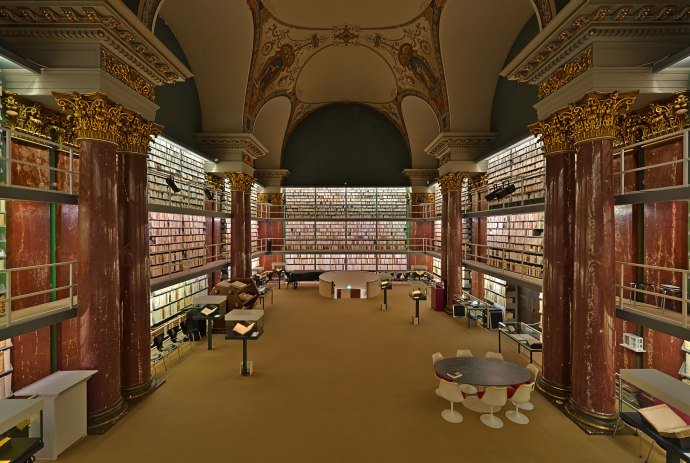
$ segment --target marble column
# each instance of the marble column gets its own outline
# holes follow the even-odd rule
[[[572,390],[566,409],[570,416],[587,431],[593,433],[610,433],[616,426],[615,389],[615,277],[615,239],[612,143],[617,133],[618,116],[628,110],[635,98],[635,93],[618,93],[604,94],[590,91],[578,102],[564,109],[558,116],[570,127],[577,150],[574,252],[574,277],[572,319]]]
[[[245,173],[239,172],[226,172],[225,177],[230,181],[232,213],[231,222],[231,278],[248,278],[251,274],[251,222],[250,197],[251,189],[254,179]]]
[[[55,94],[58,105],[73,116],[78,141],[80,145],[80,185],[78,222],[79,244],[78,280],[79,290],[78,313],[79,356],[77,368],[99,370],[87,383],[87,420],[89,433],[102,433],[127,412],[127,408],[121,393],[121,350],[122,322],[120,284],[120,258],[118,180],[118,167],[117,142],[118,132],[132,115],[101,93],[85,94]]]
[[[543,334],[543,355],[541,375],[537,379],[538,388],[553,400],[564,402],[569,398],[571,389],[571,316],[573,300],[575,201],[575,150],[567,125],[555,115],[530,127],[533,132],[540,135],[544,143],[546,159],[545,180],[546,197],[545,202],[544,257],[543,302],[542,324]]]
[[[148,122],[136,114],[127,126],[120,130],[118,140],[119,146],[118,185],[120,257],[120,293],[122,308],[122,331],[121,388],[123,397],[127,400],[137,400],[143,398],[156,387],[151,373],[150,346],[151,341],[149,300],[150,296],[148,207],[147,186],[147,157],[149,141],[152,135],[158,135],[162,129],[155,124]]]
[[[460,295],[462,291],[462,278],[460,270],[462,263],[462,230],[461,191],[463,182],[466,176],[461,173],[449,173],[438,179],[444,195],[445,202],[444,211],[447,218],[444,229],[445,235],[444,240],[446,244],[446,249],[442,252],[446,259],[446,271],[444,278],[447,284],[446,289],[446,307],[452,306],[452,300],[454,295]]]

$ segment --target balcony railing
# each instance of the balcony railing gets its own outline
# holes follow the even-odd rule
[[[492,267],[514,273],[524,278],[539,279],[543,279],[543,268],[541,264],[543,261],[543,254],[531,251],[529,251],[470,243],[463,243],[463,260],[472,261]]]
[[[73,148],[6,128],[1,128],[0,133],[0,143],[3,149],[0,153],[0,185],[39,191],[52,191],[58,193],[75,194],[75,183],[78,173],[75,169],[75,152]],[[50,166],[48,152],[37,151],[28,153],[25,159],[21,159],[17,156],[12,155],[14,143],[17,139],[30,144],[43,147],[47,150],[51,149],[63,156],[64,160],[55,161],[64,167]],[[17,178],[18,172],[22,172],[21,176]]]
[[[231,213],[230,194],[209,184],[184,180],[177,177],[167,172],[149,168],[148,172],[149,182],[149,202],[155,204],[225,213]],[[171,178],[180,191],[176,192],[166,183]]]
[[[170,250],[151,253],[151,258],[161,259],[160,263],[151,262],[150,273],[151,278],[158,278],[189,270],[213,263],[230,260],[230,245],[226,243],[218,243],[210,245],[206,245],[202,247],[187,248]],[[203,255],[199,255],[199,250],[203,250]],[[187,256],[191,253],[196,253],[196,255]]]
[[[364,204],[353,203],[324,206],[320,204],[308,205],[275,205],[267,203],[259,203],[256,210],[256,219],[301,220],[316,220],[320,219],[331,220],[353,220],[386,219],[401,220],[426,218],[430,219],[438,217],[435,204],[429,203],[399,207],[392,207],[388,205],[380,205],[373,207],[370,203]]]
[[[327,252],[331,253],[354,252],[373,252],[377,253],[402,252],[440,253],[440,242],[434,239],[426,238],[411,238],[399,240],[393,239],[389,240],[380,239],[375,242],[357,243],[343,239],[337,241],[321,242],[317,239],[308,241],[295,239],[275,238],[264,238],[252,241],[252,253],[258,253],[285,252],[294,253]]]
[[[7,328],[15,325],[32,321],[55,314],[74,307],[76,303],[76,289],[75,276],[77,261],[66,262],[22,267],[0,270],[0,274],[4,282],[5,290],[4,298],[0,297],[0,328]],[[36,278],[37,273],[46,274],[52,270],[57,272],[61,269],[66,269],[68,273],[67,283],[55,288],[50,287],[16,295],[12,294],[13,282],[20,281],[41,281]]]
[[[616,292],[617,304],[619,308],[688,329],[688,284],[689,270],[655,266],[625,262],[616,262],[620,272],[619,278],[616,284]],[[627,281],[626,275],[638,275],[641,270],[643,272],[645,281]]]
[[[527,175],[516,176],[504,179],[498,184],[486,185],[468,190],[462,192],[462,212],[466,213],[490,210],[499,210],[543,203],[545,195],[544,180],[544,172],[538,172],[533,174]],[[491,200],[486,200],[486,195],[492,192],[496,188],[510,184],[514,185],[515,191],[503,198]]]

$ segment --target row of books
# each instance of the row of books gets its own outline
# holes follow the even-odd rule
[[[150,300],[151,311],[156,310],[166,305],[183,298],[195,294],[208,287],[208,280],[206,276],[201,276],[179,283],[152,292]]]

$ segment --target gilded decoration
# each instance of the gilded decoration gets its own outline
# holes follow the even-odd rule
[[[212,186],[215,190],[219,191],[223,191],[225,183],[223,178],[210,174],[205,174],[205,183],[208,185]]]
[[[257,202],[260,204],[268,203],[274,205],[283,205],[283,193],[258,193],[257,198]]]
[[[3,118],[6,126],[20,134],[24,134],[65,145],[76,147],[75,134],[72,125],[65,115],[51,110],[38,103],[28,101],[17,95],[7,92],[2,96],[2,107],[4,114]]]
[[[447,193],[451,191],[458,191],[462,189],[464,181],[468,176],[464,173],[455,172],[453,173],[449,173],[445,175],[438,179],[438,182],[441,187],[442,193]]]
[[[142,77],[140,73],[120,60],[115,57],[107,51],[103,50],[101,56],[101,65],[102,69],[123,83],[151,101],[155,101],[155,94],[154,87]]]
[[[470,183],[470,188],[473,189],[477,189],[484,186],[488,185],[488,175],[486,173],[473,177],[469,179]]]
[[[443,2],[430,0],[420,14],[405,24],[374,28],[369,28],[348,24],[319,28],[298,26],[285,23],[275,16],[271,10],[270,1],[248,1],[254,18],[255,36],[252,59],[245,102],[245,130],[251,132],[258,112],[266,102],[277,96],[285,96],[292,101],[292,111],[288,125],[287,134],[291,133],[297,123],[312,112],[328,103],[309,103],[300,101],[297,95],[296,84],[303,67],[314,55],[328,47],[366,47],[383,59],[394,73],[397,88],[389,101],[380,103],[360,102],[377,110],[385,115],[406,134],[401,107],[402,98],[413,94],[428,102],[436,114],[442,131],[449,127],[449,116],[447,94],[439,46],[439,25]]]
[[[435,197],[433,193],[410,193],[409,196],[410,204],[413,205],[425,204],[430,203],[434,203]]]
[[[74,93],[70,94],[52,92],[59,107],[68,114],[67,119],[73,124],[77,139],[91,139],[110,142],[117,144],[120,131],[131,121],[132,113],[121,106],[111,101],[105,94],[100,92],[85,94]]]
[[[536,10],[539,21],[540,29],[543,29],[552,20],[556,13],[556,9],[555,5],[554,0],[533,0],[533,3]]]
[[[688,92],[682,92],[665,101],[652,103],[648,106],[632,112],[621,119],[619,127],[619,134],[617,138],[617,145],[625,146],[683,130],[690,125],[690,120],[688,116]]]
[[[592,68],[592,49],[589,48],[572,60],[553,72],[551,76],[541,83],[538,90],[538,97],[540,100],[552,94],[583,73]]]
[[[537,122],[529,126],[532,133],[536,136],[540,136],[544,146],[545,155],[570,151],[574,151],[574,144],[570,128],[566,121],[554,114],[548,118]]]
[[[139,154],[146,156],[148,152],[150,141],[161,134],[163,127],[155,123],[146,120],[139,114],[132,113],[124,118],[124,123],[117,137],[118,151]]]
[[[615,139],[619,134],[618,126],[620,118],[636,100],[637,92],[630,92],[622,93],[616,92],[610,93],[588,92],[579,102],[572,104],[557,113],[557,117],[567,126],[573,137],[574,144],[582,143],[589,140],[607,138]]]
[[[241,191],[246,193],[250,193],[252,186],[254,182],[254,178],[242,172],[226,172],[225,177],[230,183],[231,191]]]

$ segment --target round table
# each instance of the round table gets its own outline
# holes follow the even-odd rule
[[[437,376],[446,380],[476,386],[510,386],[520,384],[530,380],[531,375],[528,370],[516,364],[496,359],[468,357],[454,357],[438,361],[434,366]],[[469,396],[462,403],[464,407],[479,413],[488,413],[489,407],[485,405],[475,396]],[[457,371],[463,375],[455,379],[451,378],[446,374]]]

